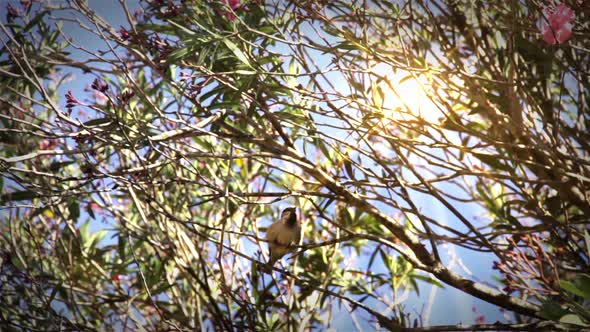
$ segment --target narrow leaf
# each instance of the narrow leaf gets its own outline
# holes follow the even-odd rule
[[[251,68],[253,68],[248,59],[246,55],[239,49],[237,45],[232,42],[228,39],[224,37],[223,41],[226,46],[233,52],[240,61],[246,65]]]

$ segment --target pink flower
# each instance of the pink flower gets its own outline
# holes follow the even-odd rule
[[[99,213],[101,213],[103,211],[102,207],[95,202],[91,202],[87,204],[87,209],[90,209]],[[115,276],[119,276],[121,275],[117,275]]]
[[[477,324],[485,324],[485,322],[486,320],[484,315],[479,313],[476,307],[474,305],[472,308],[472,311],[476,316],[474,320],[474,323]]]
[[[42,139],[39,143],[39,149],[42,150],[51,150],[55,149],[58,145],[59,142],[57,140],[49,139]]]
[[[107,83],[103,80],[95,79],[92,84],[91,87],[93,89],[99,91],[105,94],[109,87]]]
[[[223,13],[229,21],[233,21],[235,18],[236,17],[234,13],[236,11],[240,8],[241,4],[240,5],[240,0],[223,0],[223,2],[227,4],[231,9],[233,11],[226,11]]]
[[[83,105],[83,103],[73,96],[73,94],[71,90],[68,90],[65,96],[66,98],[66,108],[70,109],[77,105]]]
[[[14,7],[9,3],[8,3],[6,7],[7,17],[9,18],[13,18],[20,17],[22,13],[20,10]]]
[[[236,10],[240,7],[240,0],[224,0],[224,2],[225,2],[229,5],[231,9],[235,11]]]
[[[575,20],[575,14],[573,10],[561,2],[557,7],[553,8],[545,7],[543,10],[543,16],[538,23],[538,26],[542,34],[545,41],[550,44],[562,43],[566,41],[571,37],[574,18]]]
[[[486,323],[486,320],[484,315],[479,315],[475,317],[475,324],[477,324],[481,325]]]
[[[125,28],[121,27],[120,31],[119,29],[120,38],[124,41],[130,40],[131,38],[131,34]]]
[[[118,274],[111,276],[111,280],[115,283],[119,283],[127,279],[127,276],[119,274]]]
[[[30,8],[32,3],[31,0],[22,0],[20,1],[22,6],[23,6],[23,9],[28,11]]]
[[[98,91],[94,90],[92,93],[92,97],[94,98],[95,103],[99,104],[100,105],[104,105],[108,102],[108,98],[102,93]]]

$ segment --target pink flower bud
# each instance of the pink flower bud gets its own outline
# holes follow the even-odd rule
[[[111,280],[116,283],[118,283],[127,279],[127,277],[126,275],[116,274],[111,277]]]

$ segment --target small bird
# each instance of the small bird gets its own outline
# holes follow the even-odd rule
[[[283,210],[280,219],[269,226],[266,232],[266,239],[268,242],[270,259],[269,260],[269,265],[271,266],[289,251],[292,244],[298,244],[301,236],[301,226],[297,217],[296,208],[294,207],[290,207]]]

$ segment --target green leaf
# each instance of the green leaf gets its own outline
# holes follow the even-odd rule
[[[539,313],[540,316],[551,320],[558,320],[563,316],[568,313],[568,311],[562,308],[558,303],[552,301],[548,301],[544,303],[543,304]]]
[[[82,124],[85,126],[96,126],[104,124],[110,123],[113,121],[109,118],[97,118],[99,119],[94,119],[87,121]]]
[[[46,302],[47,303],[46,310],[49,310],[52,303],[59,290],[62,289],[62,284],[60,281],[52,290]]]
[[[413,274],[415,273],[411,274],[411,278],[420,280],[443,289],[445,288],[443,284],[437,280],[433,278],[426,276],[418,274]]]
[[[372,99],[374,105],[379,109],[383,108],[384,102],[384,93],[382,87],[376,84],[376,83],[371,85]]]
[[[179,29],[190,36],[194,36],[196,34],[195,31],[193,31],[173,21],[174,20],[167,19],[166,21],[173,26]]]
[[[586,327],[589,326],[588,324],[582,321],[580,317],[574,314],[566,314],[559,319],[559,322],[564,323],[575,325],[582,326]]]
[[[298,75],[300,71],[300,68],[293,58],[291,60],[288,67],[288,74],[293,75]]]
[[[25,26],[24,31],[28,32],[30,30],[39,23],[46,14],[49,13],[49,10],[45,10],[40,12]]]
[[[14,192],[8,193],[2,195],[0,201],[2,203],[18,201],[29,200],[39,197],[35,192],[31,191],[18,191]]]
[[[410,74],[411,75],[408,75],[399,80],[398,84],[400,84],[400,85],[405,82],[409,80],[410,79],[414,78],[414,75]]]
[[[90,225],[89,221],[87,221],[80,226],[79,231],[80,237],[84,246],[86,246],[85,242],[86,242],[89,237],[89,225]]]
[[[239,49],[237,45],[226,38],[224,38],[223,41],[226,46],[234,53],[239,60],[247,66],[253,69],[254,69],[250,63],[246,55]]]
[[[379,251],[382,261],[387,269],[391,272],[390,273],[394,274],[394,263],[392,258],[383,251],[384,250],[379,249]]]
[[[190,48],[188,47],[184,47],[176,50],[172,52],[167,56],[166,61],[168,63],[174,63],[180,61],[190,53]]]
[[[93,219],[97,218],[96,217],[92,208],[90,204],[89,203],[86,207],[86,211],[89,216]]]
[[[587,248],[587,252],[589,258],[590,256],[590,236],[587,230],[584,230],[584,235]]]
[[[154,294],[160,294],[166,291],[176,285],[173,284],[163,283],[163,284],[157,287],[151,291],[153,295]]]
[[[565,281],[560,281],[561,288],[572,294],[579,296],[585,299],[590,299],[590,275],[586,274],[579,274],[573,282]]]
[[[90,247],[96,247],[100,242],[106,236],[108,232],[105,230],[100,230],[90,235],[89,240],[88,242]]]
[[[352,224],[352,218],[348,209],[344,208],[343,207],[341,214],[341,219],[342,217],[341,224],[344,225],[346,227],[350,227]]]
[[[495,169],[502,170],[507,172],[511,172],[513,171],[512,167],[501,162],[500,163],[500,158],[496,155],[484,153],[472,152],[472,156],[473,155],[481,161]]]
[[[410,278],[409,281],[412,286],[412,288],[416,291],[416,295],[419,296],[420,296],[420,292],[418,284],[415,278]]]
[[[72,197],[72,198],[69,199],[68,204],[68,210],[70,214],[70,218],[75,221],[79,218],[80,214],[80,208],[77,198]]]
[[[167,25],[154,24],[138,22],[135,27],[139,30],[151,30],[155,32],[159,32],[170,33],[172,29]]]
[[[524,60],[533,62],[537,63],[541,63],[549,56],[544,51],[538,44],[537,42],[532,42],[526,39],[519,35],[516,35],[515,40],[515,44],[517,52],[522,56]]]
[[[75,161],[71,161],[61,162],[53,161],[55,162],[52,162],[49,168],[50,171],[55,172],[67,166],[71,165],[75,163]]]
[[[581,297],[590,297],[590,293],[586,294],[583,290],[579,289],[574,283],[567,281],[560,281],[560,287],[568,292]]]
[[[452,114],[446,118],[441,124],[441,128],[448,130],[459,131],[461,132],[465,130],[464,125],[460,119],[459,120],[458,116]]]

